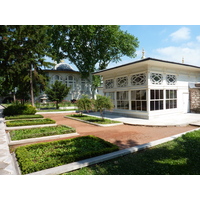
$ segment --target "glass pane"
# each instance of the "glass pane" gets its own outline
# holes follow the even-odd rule
[[[160,110],[163,110],[163,101],[160,101]]]
[[[169,90],[166,90],[166,99],[169,99]]]
[[[174,90],[170,90],[170,99],[173,99],[174,97],[174,96],[173,93],[174,95]]]
[[[155,110],[154,101],[151,101],[150,104],[150,110],[152,110],[150,111]]]
[[[160,90],[160,99],[163,99],[163,90]]]
[[[174,90],[174,98],[177,98],[177,90]]]
[[[146,91],[145,90],[141,90],[141,100],[146,100]]]
[[[140,100],[140,90],[137,90],[136,93],[136,100]]]
[[[160,101],[155,101],[155,110],[159,110],[160,108]]]
[[[177,108],[177,100],[174,100],[174,108]]]
[[[170,100],[166,100],[166,109],[169,109],[170,108],[169,101]]]
[[[154,99],[160,99],[159,94],[159,90],[155,90],[156,98]]]
[[[136,107],[137,105],[136,110],[139,110],[140,112],[141,108],[141,102],[139,101],[137,101],[137,104]]]
[[[135,100],[135,91],[131,91],[131,100]]]
[[[154,90],[151,90],[150,92],[151,94],[150,97],[151,95],[150,99],[155,99],[154,94]]]
[[[142,101],[142,111],[147,111],[147,102],[146,101]]]
[[[136,102],[134,101],[132,101],[132,105],[131,108],[132,110],[136,110],[135,105],[136,107]]]

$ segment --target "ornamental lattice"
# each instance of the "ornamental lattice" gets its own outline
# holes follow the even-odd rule
[[[108,79],[110,80],[106,80],[105,83],[105,88],[108,89],[115,87],[114,86],[114,80],[112,79]]]
[[[152,84],[161,85],[163,81],[163,75],[158,73],[151,73],[150,80],[151,78],[151,82]]]
[[[175,85],[177,80],[176,77],[176,75],[167,75],[166,77],[167,85]]]
[[[117,86],[120,87],[126,87],[128,84],[128,78],[126,77],[121,77],[117,78]]]
[[[146,81],[146,74],[142,73],[143,74],[136,74],[131,77],[131,84],[134,85],[144,85]]]

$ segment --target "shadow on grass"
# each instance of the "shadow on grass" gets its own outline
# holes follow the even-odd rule
[[[79,174],[116,175],[200,175],[200,131],[195,131],[173,141],[163,144],[159,145],[156,147],[139,152],[131,154],[115,159],[99,164],[78,170],[68,174]]]

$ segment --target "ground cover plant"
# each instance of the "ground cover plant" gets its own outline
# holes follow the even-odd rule
[[[50,127],[34,128],[30,129],[26,129],[16,130],[10,131],[10,134],[11,140],[19,140],[31,138],[35,138],[47,136],[56,135],[67,134],[71,133],[75,133],[76,131],[75,129],[64,125],[57,125],[59,126]]]
[[[64,174],[75,175],[199,175],[200,173],[200,130],[192,132],[186,134],[181,137],[174,140],[143,151],[131,154],[99,164],[98,164],[68,173]]]
[[[35,119],[23,120],[19,120],[7,121],[6,124],[7,127],[20,126],[34,125],[49,124],[54,124],[55,122],[54,120],[47,118],[43,119]]]
[[[37,112],[53,112],[66,111],[74,111],[77,109],[40,109],[42,110],[37,110]]]
[[[93,136],[82,136],[84,137],[79,137],[71,139],[62,140],[58,141],[34,144],[18,147],[15,149],[16,157],[20,167],[22,174],[25,174],[34,172],[49,168],[58,166],[73,162],[92,157],[115,151],[119,149],[117,146],[97,137]]]
[[[8,120],[19,119],[23,119],[36,118],[45,118],[41,115],[36,114],[34,115],[20,115],[8,116],[10,117],[6,116],[5,119]]]
[[[121,123],[121,122],[108,119],[105,119],[104,117],[104,119],[92,116],[85,115],[79,114],[74,114],[72,115],[68,115],[65,117],[71,117],[73,118],[82,120],[94,123],[103,124],[110,124],[117,123]]]

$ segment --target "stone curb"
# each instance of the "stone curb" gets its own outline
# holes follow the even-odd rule
[[[140,145],[125,149],[117,151],[99,156],[72,163],[56,167],[39,171],[34,173],[26,174],[27,175],[53,175],[65,173],[95,164],[109,160],[122,156],[139,151],[164,143],[175,139],[187,133],[191,132],[191,131],[187,131],[176,135],[161,139],[151,142]],[[192,131],[199,130],[200,130],[200,128],[199,128],[192,130]]]
[[[99,124],[91,122],[90,122],[83,120],[71,117],[67,116],[65,116],[65,118],[69,118],[70,119],[75,120],[86,123],[97,126],[103,127],[107,127],[114,126],[122,125],[125,123],[118,123],[108,124],[102,125],[104,124]]]
[[[37,138],[33,138],[20,140],[12,141],[10,138],[10,134],[8,133],[9,142],[9,146],[17,145],[22,144],[34,143],[48,140],[60,139],[70,137],[80,135],[77,133],[71,133],[59,135],[46,136]]]
[[[27,129],[32,128],[49,127],[52,126],[57,126],[57,124],[42,124],[44,125],[40,124],[42,125],[37,125],[23,126],[8,127],[7,126],[5,130],[7,131],[10,130]]]

